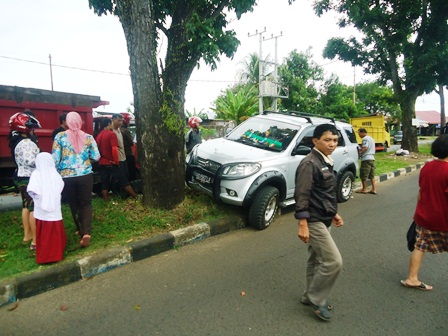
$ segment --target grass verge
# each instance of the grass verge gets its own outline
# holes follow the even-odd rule
[[[185,200],[173,210],[167,211],[155,209],[149,209],[142,206],[138,200],[129,199],[123,200],[117,197],[111,198],[111,202],[105,204],[101,198],[94,198],[92,202],[93,209],[92,232],[92,238],[90,246],[84,249],[79,248],[80,237],[75,234],[75,227],[68,204],[62,206],[64,224],[67,237],[67,243],[64,260],[57,264],[70,262],[92,254],[99,250],[115,246],[123,246],[130,242],[152,237],[158,234],[174,230],[204,221],[225,217],[231,211],[237,210],[226,205],[218,204],[211,199],[204,195],[197,194],[188,189]],[[35,261],[35,253],[29,250],[29,243],[22,244],[23,233],[20,210],[1,212],[0,225],[0,276],[0,281],[11,277],[46,269],[54,264],[38,265]]]

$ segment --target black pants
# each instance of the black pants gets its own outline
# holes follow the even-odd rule
[[[139,179],[138,172],[136,165],[135,157],[133,155],[131,156],[126,156],[126,160],[129,174],[129,178],[128,176],[129,181],[133,181]]]
[[[91,234],[92,210],[92,199],[93,177],[92,173],[87,175],[67,178],[63,178],[65,185],[65,191],[67,198],[76,227],[81,237],[86,234]]]

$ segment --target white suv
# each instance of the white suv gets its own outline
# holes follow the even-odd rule
[[[261,115],[255,116],[241,124],[224,137],[208,141],[196,146],[187,157],[186,182],[190,187],[225,203],[249,208],[249,225],[259,229],[265,229],[271,224],[279,207],[285,207],[294,203],[295,175],[299,163],[311,150],[313,133],[316,126],[323,123],[332,123],[336,125],[339,135],[339,143],[332,156],[335,162],[334,169],[337,179],[337,197],[339,202],[346,202],[352,194],[358,163],[358,147],[355,132],[349,123],[337,122],[330,118],[297,112],[274,112],[266,111]]]

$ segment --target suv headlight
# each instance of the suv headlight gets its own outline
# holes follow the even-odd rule
[[[257,163],[235,163],[237,164],[233,164],[227,165],[223,168],[222,173],[223,178],[236,178],[234,179],[243,178],[252,175],[259,171],[261,168],[261,164]]]

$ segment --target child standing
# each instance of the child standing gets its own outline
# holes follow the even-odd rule
[[[61,261],[63,257],[66,244],[66,236],[62,218],[61,205],[61,193],[64,187],[64,182],[55,167],[55,163],[51,154],[43,152],[36,156],[36,169],[31,175],[28,186],[27,191],[34,201],[34,216],[36,220],[36,262],[40,264]]]

